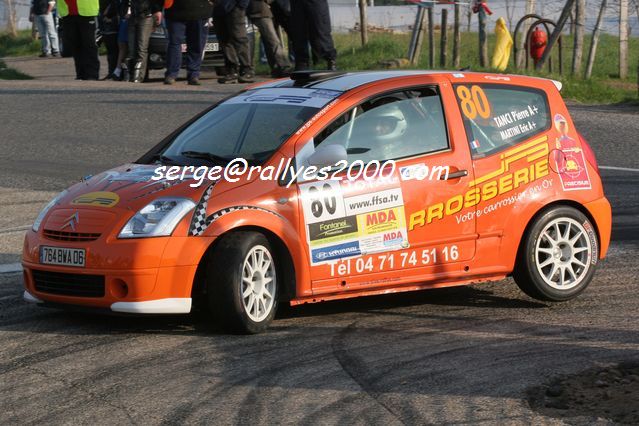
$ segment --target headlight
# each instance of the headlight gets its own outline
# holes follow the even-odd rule
[[[45,206],[40,212],[33,224],[32,229],[34,232],[38,232],[40,226],[44,218],[50,209],[58,203],[60,199],[64,197],[69,191],[65,190],[60,193]]]
[[[135,214],[122,229],[118,238],[137,238],[148,237],[167,236],[171,234],[177,225],[187,213],[195,207],[195,203],[191,199],[183,198],[160,198],[147,205]]]

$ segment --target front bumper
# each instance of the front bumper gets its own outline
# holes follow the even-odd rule
[[[25,237],[23,259],[25,292],[23,296],[26,301],[34,303],[47,302],[54,304],[79,306],[89,308],[106,309],[116,312],[136,314],[181,314],[191,312],[191,291],[200,260],[214,238],[196,237],[169,237],[123,240],[97,241],[84,244],[58,241],[53,242],[30,230]],[[41,245],[86,249],[86,268],[42,264],[39,259],[39,249]],[[88,298],[83,296],[85,282],[89,282],[93,290]]]

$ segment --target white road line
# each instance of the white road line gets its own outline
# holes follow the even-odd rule
[[[631,168],[620,167],[608,166],[599,166],[599,169],[610,170],[620,171],[635,172],[639,172],[639,169]]]
[[[5,273],[10,273],[21,272],[23,269],[21,263],[13,263],[9,264],[0,264],[0,274]]]
[[[25,231],[31,228],[31,226],[29,225],[24,225],[26,226],[22,226],[10,228],[0,229],[0,234],[14,233],[17,232]]]

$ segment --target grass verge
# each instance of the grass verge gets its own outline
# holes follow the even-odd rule
[[[553,72],[546,70],[539,72],[532,70],[532,59],[528,70],[515,70],[513,63],[513,54],[511,54],[510,64],[504,73],[516,73],[551,78],[561,81],[564,85],[563,97],[584,103],[602,103],[639,102],[637,95],[637,65],[639,61],[639,38],[630,38],[629,55],[629,77],[622,80],[618,78],[618,37],[602,34],[600,39],[591,79],[587,80],[583,78],[591,37],[585,37],[582,70],[578,75],[570,75],[573,39],[567,35],[562,38],[563,50],[563,73],[559,74],[558,69],[559,59],[556,50],[553,55]],[[369,33],[369,42],[365,47],[361,46],[359,33],[333,34],[338,56],[337,60],[339,68],[345,70],[372,70],[384,68],[383,61],[407,57],[410,34]],[[475,71],[493,71],[479,65],[477,33],[462,33],[460,55],[461,61],[460,66]],[[448,38],[447,61],[445,66],[440,66],[440,34],[437,30],[434,38],[435,64],[434,69],[454,69],[452,65],[452,30],[449,30]],[[424,40],[418,64],[414,66],[406,66],[407,69],[430,69],[429,60],[428,41]],[[488,40],[489,60],[492,56],[495,40],[491,33]],[[267,73],[269,68],[264,65],[258,65],[257,72]],[[319,67],[325,66],[320,62]]]
[[[4,61],[0,60],[0,80],[27,80],[32,79],[32,77],[14,69],[7,67]]]
[[[0,57],[15,56],[23,56],[36,55],[41,53],[41,45],[39,40],[32,40],[30,30],[23,30],[18,32],[18,37],[12,37],[7,33],[0,33]]]

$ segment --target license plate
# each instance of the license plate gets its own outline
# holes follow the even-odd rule
[[[40,246],[40,264],[60,265],[78,267],[85,267],[86,252],[85,249],[64,248],[60,247]]]
[[[213,43],[206,43],[204,50],[204,52],[211,52],[218,51],[220,50],[219,45],[219,43],[215,43],[211,42]],[[181,48],[182,53],[186,53],[187,51],[187,45],[182,43]]]
[[[206,52],[219,51],[219,44],[217,43],[206,43],[204,51]]]

